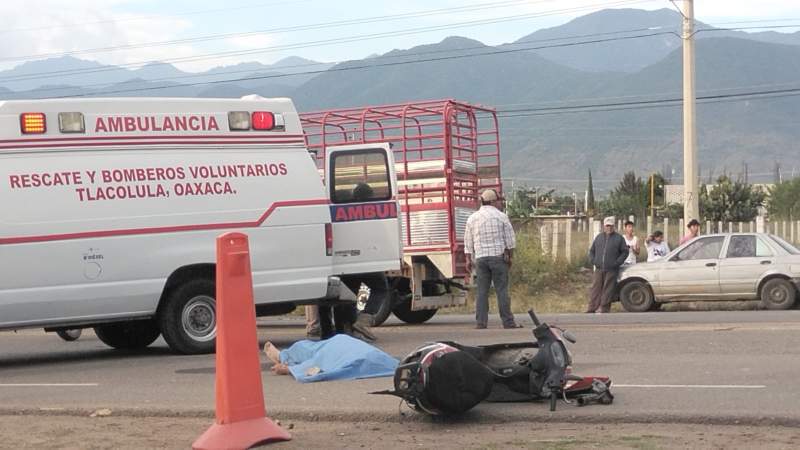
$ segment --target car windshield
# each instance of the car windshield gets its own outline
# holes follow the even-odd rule
[[[777,236],[773,235],[769,235],[770,238],[779,245],[790,254],[795,255],[800,255],[800,251],[795,247],[781,238]]]

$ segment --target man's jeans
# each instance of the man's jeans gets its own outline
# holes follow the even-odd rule
[[[476,316],[477,325],[482,326],[487,325],[489,308],[488,301],[488,296],[490,287],[493,283],[496,291],[499,311],[504,326],[512,326],[515,322],[510,307],[510,300],[508,292],[509,274],[509,267],[501,255],[496,257],[483,257],[476,260],[477,281]]]

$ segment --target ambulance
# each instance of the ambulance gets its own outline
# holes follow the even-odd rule
[[[240,231],[249,235],[255,304],[257,315],[288,313],[298,305],[354,300],[354,280],[370,279],[401,268],[402,254],[395,168],[390,145],[381,143],[341,146],[325,154],[325,184],[306,145],[298,114],[290,100],[250,96],[239,99],[117,98],[5,101],[0,104],[0,331],[42,327],[49,332],[92,327],[100,340],[113,348],[130,349],[148,346],[161,336],[175,352],[187,354],[213,352],[216,333],[215,284],[215,238],[226,231]]]

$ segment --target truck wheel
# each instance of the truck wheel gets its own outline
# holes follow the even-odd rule
[[[438,309],[431,309],[412,311],[411,308],[411,300],[408,296],[393,308],[394,315],[404,322],[410,324],[420,324],[425,322],[432,318],[436,313]]]
[[[375,275],[358,278],[343,278],[343,281],[352,292],[357,293],[361,287],[362,282],[370,289],[370,295],[365,306],[364,313],[369,314],[371,317],[369,326],[376,327],[385,322],[391,313],[394,300],[393,291],[389,287],[388,281],[386,277],[382,275]]]
[[[654,303],[654,296],[648,284],[641,281],[633,281],[624,285],[620,293],[620,300],[625,310],[629,312],[645,312],[650,310]]]
[[[796,289],[790,282],[784,279],[775,278],[767,281],[763,286],[761,290],[761,302],[764,307],[768,309],[777,310],[789,309],[794,305],[796,297]]]
[[[149,319],[106,324],[94,327],[94,332],[101,341],[112,348],[128,350],[145,348],[151,344],[158,338],[160,331],[155,320]]]
[[[215,283],[207,279],[196,279],[185,283],[171,292],[160,309],[158,319],[162,335],[167,343],[173,351],[183,354],[201,354],[215,352],[216,322]]]

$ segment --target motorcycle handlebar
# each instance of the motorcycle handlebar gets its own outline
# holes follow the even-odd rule
[[[541,325],[541,323],[538,319],[536,315],[533,310],[534,309],[529,309],[528,313],[534,324],[537,326]]]

